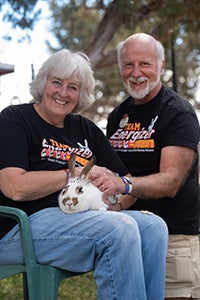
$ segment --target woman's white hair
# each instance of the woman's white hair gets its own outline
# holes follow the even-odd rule
[[[135,38],[148,39],[154,40],[156,48],[156,55],[159,68],[161,69],[162,66],[164,61],[165,61],[165,53],[164,48],[160,41],[157,40],[151,36],[147,34],[143,33],[136,33],[118,44],[117,47],[117,52],[118,64],[121,75],[122,73],[122,56],[124,53],[126,49],[126,43],[127,41]]]
[[[48,77],[50,76],[58,78],[63,79],[71,77],[77,80],[81,83],[80,96],[77,104],[73,111],[74,112],[79,112],[82,110],[87,108],[94,100],[94,96],[95,80],[93,76],[93,72],[91,68],[89,59],[85,53],[79,52],[74,52],[68,49],[63,49],[51,55],[43,64],[38,72],[36,77],[30,84],[30,92],[36,102],[41,102],[44,90]]]

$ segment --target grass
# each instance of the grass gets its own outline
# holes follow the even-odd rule
[[[83,275],[65,279],[61,283],[59,289],[59,293],[58,300],[96,300],[96,285],[91,272]],[[0,281],[0,300],[23,300],[22,274],[16,275],[6,279]]]

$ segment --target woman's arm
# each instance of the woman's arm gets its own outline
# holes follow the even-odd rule
[[[30,201],[38,199],[60,190],[65,186],[67,178],[66,170],[52,171],[33,171],[27,172],[23,169],[19,168],[9,167],[0,170],[0,189],[3,194],[7,197],[15,201]]]

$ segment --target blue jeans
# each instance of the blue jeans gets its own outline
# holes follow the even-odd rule
[[[167,248],[168,234],[166,225],[162,219],[155,215],[144,214],[138,211],[108,212],[89,211],[72,214],[65,214],[58,208],[47,208],[34,214],[29,217],[37,260],[39,263],[51,265],[60,268],[77,272],[86,272],[94,269],[94,276],[97,286],[97,299],[106,300],[164,300],[165,275],[165,265]],[[0,241],[0,264],[21,263],[23,260],[20,242],[19,229],[18,224],[4,237]]]

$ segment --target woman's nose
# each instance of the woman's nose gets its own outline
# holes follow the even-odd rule
[[[59,91],[60,95],[64,98],[64,97],[68,96],[68,91],[67,87],[63,86],[62,86]]]

